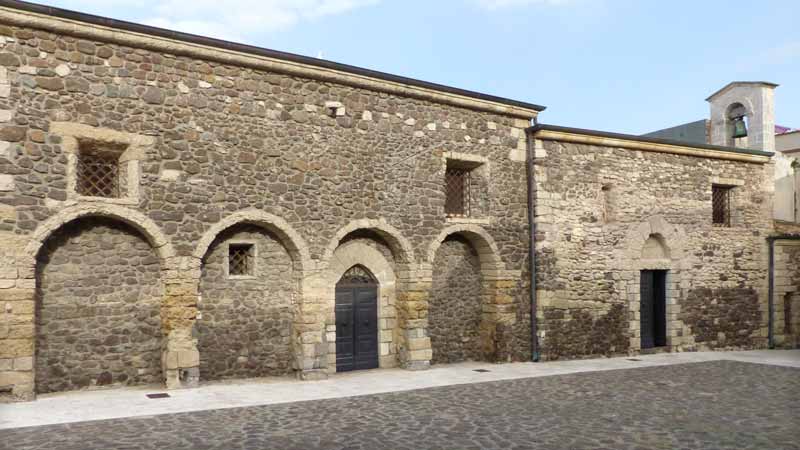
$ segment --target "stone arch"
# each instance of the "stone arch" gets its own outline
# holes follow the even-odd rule
[[[433,264],[437,251],[446,238],[452,235],[460,235],[467,239],[474,247],[480,256],[481,262],[482,270],[500,270],[504,269],[504,265],[500,259],[498,247],[494,240],[488,232],[481,227],[469,224],[457,224],[446,228],[439,233],[429,246],[427,256],[426,263]]]
[[[669,259],[669,250],[666,245],[665,240],[659,233],[652,233],[645,242],[642,248],[641,255],[641,259]]]
[[[618,261],[621,274],[621,292],[628,292],[630,353],[638,353],[641,349],[640,306],[640,274],[642,270],[667,270],[666,282],[667,346],[671,349],[676,349],[684,344],[682,337],[673,331],[686,328],[678,316],[681,295],[680,286],[685,263],[683,243],[686,239],[686,233],[681,226],[668,223],[663,216],[657,215],[630,226],[624,242],[623,252]],[[689,335],[688,328],[681,333],[685,336]]]
[[[92,204],[75,206],[66,208],[40,224],[32,234],[24,253],[29,259],[30,266],[34,267],[36,256],[44,243],[51,235],[65,224],[84,217],[104,217],[118,220],[132,227],[142,234],[156,251],[161,259],[163,264],[167,259],[175,256],[175,252],[170,242],[155,222],[144,214],[119,205],[107,204]]]
[[[298,269],[303,270],[309,269],[311,260],[309,250],[305,241],[288,222],[278,216],[256,209],[244,209],[236,212],[224,218],[209,228],[200,239],[192,255],[196,260],[202,260],[212,243],[220,233],[235,225],[246,223],[256,225],[264,228],[277,236],[288,250],[298,265]]]
[[[336,249],[328,265],[328,280],[334,280],[334,284],[338,281],[347,270],[356,265],[361,265],[368,269],[379,283],[383,286],[395,285],[396,279],[396,275],[390,263],[381,252],[372,247],[368,246],[356,241],[351,241],[343,244]]]
[[[380,236],[390,247],[397,263],[411,263],[414,259],[414,254],[412,245],[402,234],[399,230],[389,224],[383,219],[359,219],[351,222],[338,230],[330,241],[323,254],[321,261],[325,264],[329,262],[334,252],[339,246],[341,242],[348,234],[361,230],[366,230],[374,232]]]
[[[433,362],[454,362],[466,359],[475,359],[500,362],[510,358],[511,326],[516,320],[516,306],[511,303],[509,292],[516,285],[517,275],[505,270],[505,265],[500,258],[497,244],[488,232],[479,226],[471,224],[456,224],[442,230],[429,246],[426,262],[431,268],[431,289],[429,305],[428,320]],[[437,261],[437,257],[447,243],[447,252],[440,257],[447,258],[450,268],[446,269],[442,261]],[[450,276],[460,278],[464,282],[449,280]]]
[[[111,385],[148,384],[163,380],[162,351],[165,337],[162,326],[162,308],[165,288],[166,258],[163,252],[166,244],[156,247],[154,234],[142,231],[153,224],[131,223],[141,217],[121,219],[120,214],[93,208],[91,214],[85,210],[73,211],[64,217],[65,221],[50,232],[37,236],[28,250],[35,254],[34,282],[35,294],[34,326],[36,390],[43,393]]]
[[[643,250],[648,244],[648,240],[652,238],[661,246],[666,256],[664,260],[680,269],[683,263],[685,232],[680,226],[670,224],[659,214],[630,227],[626,237],[623,249],[624,253],[621,259],[622,269],[635,267],[642,269],[641,265]]]
[[[724,123],[725,143],[730,146],[734,146],[735,142],[733,135],[734,121],[735,117],[743,116],[748,129],[749,129],[751,124],[750,121],[753,117],[753,112],[754,110],[752,102],[749,98],[737,98],[725,107],[723,119]]]
[[[308,247],[303,238],[282,218],[257,209],[246,209],[232,213],[209,228],[198,242],[191,257],[201,270],[196,271],[198,290],[201,300],[197,305],[202,317],[196,325],[201,373],[206,373],[210,379],[237,378],[284,374],[297,364],[295,348],[299,341],[295,335],[295,323],[302,300],[304,275],[311,265]],[[234,245],[250,245],[254,272],[244,275],[228,273],[228,247]],[[257,327],[261,332],[254,334],[249,331]]]
[[[379,356],[379,367],[383,368],[394,367],[398,365],[399,350],[401,335],[398,319],[397,302],[397,276],[392,264],[385,255],[375,248],[357,240],[343,243],[336,248],[332,255],[324,272],[324,279],[325,299],[328,371],[334,373],[336,369],[335,320],[335,287],[343,275],[352,267],[358,265],[362,266],[370,272],[378,283]]]

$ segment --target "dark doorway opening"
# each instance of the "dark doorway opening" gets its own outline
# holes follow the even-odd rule
[[[378,347],[377,295],[378,285],[373,276],[364,268],[357,265],[347,271],[336,285],[335,298],[336,338],[336,372],[376,368],[379,366]]]
[[[646,349],[658,347],[663,347],[667,345],[666,332],[666,270],[642,270],[641,274],[640,283],[640,314],[641,348]]]

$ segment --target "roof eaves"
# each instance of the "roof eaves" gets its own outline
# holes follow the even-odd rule
[[[775,153],[758,150],[703,144],[691,143],[669,139],[646,137],[634,135],[601,131],[544,124],[538,124],[531,127],[530,130],[534,134],[538,131],[549,131],[590,136],[636,142],[701,149],[745,155],[765,157],[772,157]]]
[[[780,86],[775,83],[764,81],[734,81],[727,84],[710,95],[706,99],[706,101],[710,101],[714,97],[731,88],[735,86],[744,85],[762,85],[773,88]]]

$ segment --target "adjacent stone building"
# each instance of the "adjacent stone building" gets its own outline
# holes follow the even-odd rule
[[[314,59],[7,0],[0,1],[0,291],[0,399],[31,399],[37,393],[131,384],[163,383],[173,389],[206,380],[295,374],[303,379],[322,378],[338,371],[395,366],[415,370],[463,360],[510,361],[632,354],[649,348],[671,350],[766,347],[769,328],[767,238],[773,231],[771,155],[763,151],[678,143],[533,124],[543,107]],[[528,163],[534,165],[535,297],[530,295]],[[532,339],[531,298],[536,298],[537,342]]]

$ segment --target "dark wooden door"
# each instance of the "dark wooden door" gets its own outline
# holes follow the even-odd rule
[[[666,271],[657,271],[646,270],[641,271],[640,286],[640,316],[641,348],[645,349],[656,347],[661,347],[666,345]]]
[[[378,285],[371,277],[367,278],[363,274],[370,275],[363,268],[358,270],[358,276],[354,276],[350,273],[356,266],[345,274],[336,287],[335,309],[336,321],[336,364],[337,372],[377,368],[379,363],[378,354],[377,292]]]

